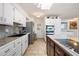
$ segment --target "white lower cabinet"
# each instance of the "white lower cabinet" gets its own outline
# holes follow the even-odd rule
[[[13,51],[14,47],[14,42],[11,42],[5,45],[5,46],[0,48],[0,56],[5,56],[9,55],[10,56]]]
[[[18,38],[15,40],[1,47],[0,48],[0,56],[19,56],[23,55],[28,46],[28,34],[27,34],[23,36],[19,38]]]
[[[19,38],[15,40],[15,53],[16,51],[15,56],[21,56],[21,38]]]
[[[17,46],[14,50],[14,54],[13,52],[12,56],[21,56],[21,49],[19,45],[18,48]]]
[[[4,56],[13,56],[13,55],[15,52],[13,48],[9,53]]]
[[[22,55],[23,55],[25,51],[24,44],[25,46],[24,39],[25,41],[25,37],[24,35],[21,39],[22,44],[21,49],[22,47],[22,53],[21,51]]]
[[[28,35],[24,35],[26,36],[23,36],[22,40],[21,38],[22,44],[22,55],[23,55],[28,46]]]

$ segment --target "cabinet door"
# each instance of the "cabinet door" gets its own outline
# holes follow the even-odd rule
[[[54,21],[56,20],[53,19],[46,19],[45,22],[46,25],[54,25]]]
[[[4,18],[7,25],[13,25],[13,14],[14,16],[13,12],[14,14],[13,9],[14,8],[12,4],[8,3],[5,3],[4,6]]]
[[[3,15],[3,3],[0,3],[0,20]]]
[[[20,16],[20,12],[16,7],[15,9],[15,18],[14,22],[19,23],[21,23],[20,17],[21,15]]]
[[[22,20],[21,18],[22,22],[23,27],[26,27],[26,20],[24,16],[22,14]]]
[[[21,55],[21,38],[19,38],[15,40],[15,50],[14,48],[15,52],[16,53],[12,54],[18,56]]]
[[[28,39],[27,41],[28,37],[26,36],[27,35],[23,36],[21,40],[22,40],[22,55],[23,55],[28,46]]]
[[[47,55],[50,56],[54,56],[54,43],[49,39],[48,38],[47,49]]]
[[[0,24],[4,23],[3,22],[3,10],[4,4],[2,3],[0,3]]]
[[[47,48],[47,55],[50,56],[51,54],[51,50],[50,49],[51,47],[48,43]]]
[[[26,28],[26,20],[23,14],[23,13],[20,12],[20,16],[19,14],[20,18],[19,16],[20,22],[24,28],[25,26]]]
[[[24,21],[23,26],[26,27],[26,17],[23,17]]]
[[[12,54],[14,55],[12,56],[21,56],[21,46],[17,46],[17,48],[16,46],[14,50],[16,52]]]
[[[28,44],[28,33],[25,37],[26,42],[25,40],[26,48],[27,50]]]
[[[49,44],[48,43],[48,47],[47,50],[48,48],[47,55],[50,56],[54,56],[54,47]]]
[[[25,40],[23,36],[22,41],[22,56],[24,54],[25,50]]]
[[[54,43],[51,39],[47,37],[47,55],[50,56],[54,56]]]
[[[64,56],[64,51],[61,49],[63,48],[61,48],[57,45],[55,45],[55,55]]]
[[[54,56],[54,47],[52,45],[50,49],[51,50],[50,54],[52,55],[50,56]]]
[[[15,47],[20,46],[21,46],[21,38],[19,38],[15,40]]]
[[[9,43],[1,48],[0,51],[0,56],[6,56],[6,55],[10,56],[13,52],[14,46],[14,42],[10,42],[12,43]]]

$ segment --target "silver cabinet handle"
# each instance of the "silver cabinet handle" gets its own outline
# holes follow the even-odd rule
[[[11,49],[8,49],[4,52],[6,53]]]
[[[15,53],[11,56],[15,56],[16,52]]]

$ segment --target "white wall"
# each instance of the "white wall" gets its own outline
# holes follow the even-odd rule
[[[73,37],[77,37],[77,30],[75,31],[71,31],[68,29],[65,30],[67,31],[62,31],[61,33],[69,38],[72,36]],[[70,19],[65,19],[61,21],[66,21],[68,23],[69,20],[72,20]]]
[[[44,24],[49,25],[54,25],[55,31],[54,30],[54,35],[52,36],[56,36],[60,37],[61,33],[61,19],[45,19],[45,21],[46,23]]]
[[[69,22],[68,21],[68,19],[62,19],[64,20],[58,19],[47,19],[46,22],[47,25],[51,25],[51,24],[55,26],[55,34],[53,36],[61,39],[65,38],[64,39],[71,37],[71,36],[76,37],[78,36],[79,37],[77,34],[77,31],[70,31],[67,29],[64,31],[61,30],[61,21]],[[78,29],[78,31],[79,31],[79,30]]]
[[[34,20],[35,26],[35,33],[37,34],[37,38],[44,38],[44,20],[40,19],[36,19]]]
[[[22,9],[18,4],[14,4],[14,6],[16,6],[25,16],[29,18],[30,19],[26,21],[29,22],[30,21],[34,22],[34,28],[33,28],[35,33],[37,34],[37,38],[44,38],[44,32],[45,34],[44,29],[44,19],[42,19],[31,17],[23,10]],[[40,30],[37,29],[39,26]],[[40,24],[40,26],[37,25]]]

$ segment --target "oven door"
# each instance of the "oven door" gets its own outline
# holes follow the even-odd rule
[[[55,31],[54,25],[46,25],[46,34],[49,35],[54,35],[54,29]]]

